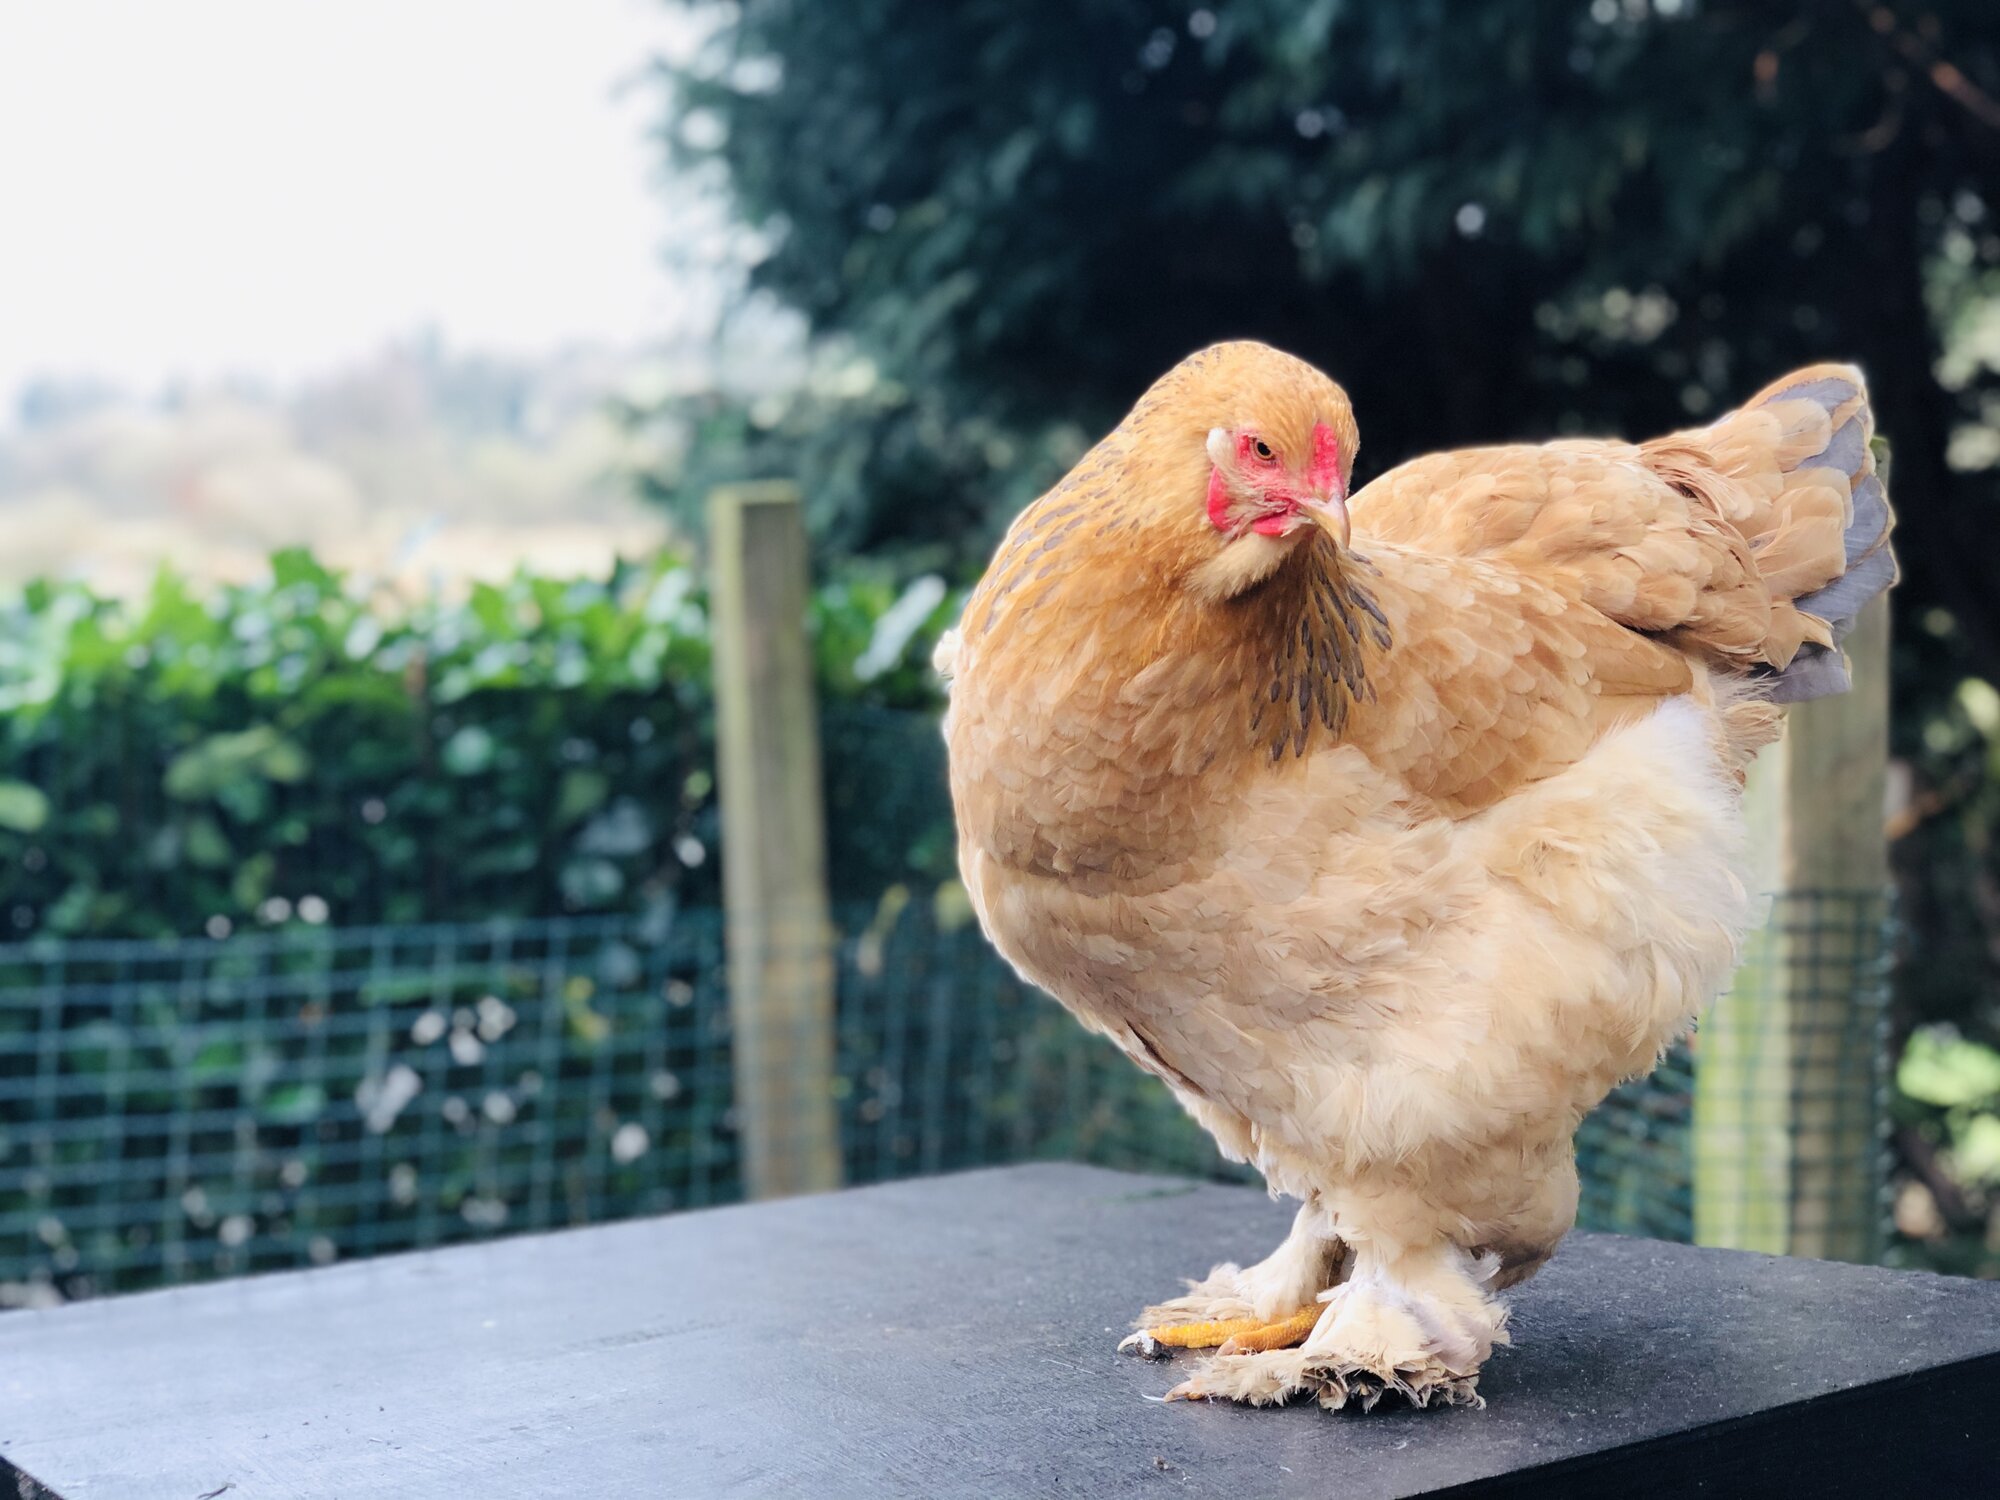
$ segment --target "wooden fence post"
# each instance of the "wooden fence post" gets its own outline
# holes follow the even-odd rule
[[[1879,1254],[1880,1038],[1863,990],[1878,983],[1886,914],[1881,905],[1888,874],[1884,821],[1889,695],[1889,626],[1887,600],[1868,605],[1846,643],[1854,685],[1848,693],[1792,707],[1784,739],[1760,755],[1746,792],[1756,891],[1782,894],[1771,925],[1752,940],[1731,992],[1704,1017],[1696,1041],[1693,1155],[1697,1243],[1824,1258],[1871,1260]]]
[[[712,598],[719,783],[724,841],[722,850],[734,1077],[748,1193],[756,1199],[830,1189],[840,1182],[838,1122],[834,1102],[833,940],[827,895],[821,777],[810,649],[804,626],[808,602],[808,555],[798,490],[788,483],[725,486],[711,495]]]

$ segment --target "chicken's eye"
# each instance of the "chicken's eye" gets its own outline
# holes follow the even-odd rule
[[[1275,458],[1274,452],[1267,442],[1261,439],[1255,439],[1252,444],[1252,448],[1255,455],[1260,461],[1269,462]]]

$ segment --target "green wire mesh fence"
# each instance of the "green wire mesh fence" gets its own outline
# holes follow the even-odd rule
[[[712,909],[662,916],[290,932],[217,941],[74,943],[0,946],[0,1303],[15,1305],[731,1201],[743,1195],[721,919]],[[844,1180],[856,1183],[1046,1156],[1192,1175],[1236,1175],[1164,1091],[999,963],[957,900],[894,889],[880,902],[839,907],[832,969],[837,1021],[835,1096]],[[1592,1115],[1579,1138],[1584,1224],[1689,1239],[1696,1219],[1695,1120],[1707,1031]],[[1765,957],[1781,956],[1836,1004],[1771,1008],[1789,1030],[1768,1037],[1796,1052],[1801,1018],[1822,1013],[1874,1040],[1882,1017],[1880,900],[1791,897],[1781,902]],[[1802,1195],[1858,1180],[1870,1213],[1880,1205],[1879,1061],[1862,1076],[1819,1078],[1832,1095],[1775,1099],[1771,1117],[1818,1121],[1788,1188]],[[1755,1059],[1729,1076],[1767,1081]]]
[[[729,1201],[741,1196],[720,914],[702,909],[673,916],[317,931],[187,942],[77,942],[0,948],[0,1301],[16,1304]],[[1171,1106],[1132,1087],[1124,1066],[996,964],[971,925],[939,926],[926,902],[849,912],[839,951],[839,1114],[845,1175],[858,1182],[1047,1154],[1168,1162],[1146,1144],[1148,1115],[1182,1126]]]
[[[14,1301],[289,1265],[423,1245],[505,1229],[594,1220],[730,1197],[734,1176],[729,1135],[726,1040],[715,923],[686,922],[664,943],[624,919],[325,931],[209,942],[94,942],[0,950],[0,1261]]]
[[[1620,1087],[1584,1122],[1577,1136],[1581,1225],[1666,1238],[1872,1259],[1880,1254],[1889,1215],[1887,1141],[1889,975],[1894,933],[1889,893],[1882,891],[1812,891],[1777,895],[1764,927],[1749,940],[1730,992],[1706,1013],[1695,1036],[1671,1049],[1651,1076]]]

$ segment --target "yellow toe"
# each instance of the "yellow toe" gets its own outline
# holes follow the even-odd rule
[[[1254,1317],[1173,1324],[1150,1329],[1145,1332],[1152,1342],[1164,1347],[1194,1349],[1219,1348],[1226,1353],[1260,1352],[1294,1346],[1305,1339],[1325,1309],[1314,1303],[1278,1321],[1268,1322]]]
[[[1311,1332],[1325,1309],[1321,1304],[1311,1304],[1296,1311],[1285,1318],[1234,1334],[1221,1345],[1220,1352],[1226,1354],[1267,1352],[1273,1350],[1293,1347],[1303,1342]]]

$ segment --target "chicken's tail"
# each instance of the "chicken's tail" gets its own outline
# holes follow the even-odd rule
[[[1646,462],[1671,481],[1701,489],[1744,540],[1772,601],[1769,626],[1755,653],[1770,702],[1795,702],[1845,691],[1851,683],[1840,645],[1865,605],[1896,582],[1897,566],[1889,538],[1894,522],[1872,444],[1874,425],[1864,378],[1852,365],[1811,366],[1782,378],[1709,428],[1644,445]]]

